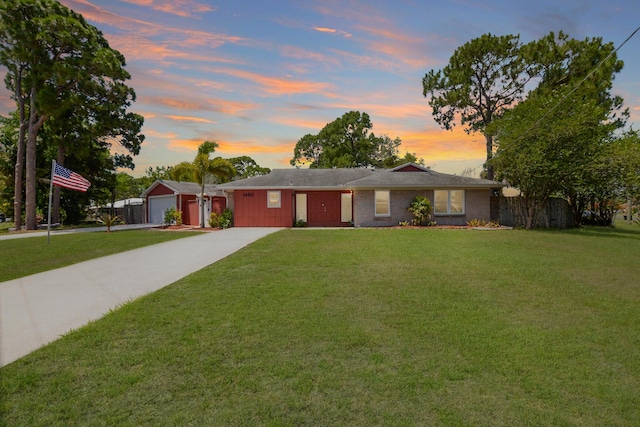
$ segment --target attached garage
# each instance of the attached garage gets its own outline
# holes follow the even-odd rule
[[[147,221],[150,223],[156,223],[160,224],[164,222],[164,212],[168,209],[173,207],[182,213],[182,224],[196,226],[200,224],[200,196],[201,188],[200,184],[189,182],[182,182],[167,180],[157,180],[148,188],[143,192],[142,197],[147,199]],[[226,192],[216,190],[215,185],[209,184],[205,186],[205,226],[208,226],[208,219],[212,211],[221,214],[227,206]]]
[[[176,204],[176,195],[170,195],[168,196],[149,196],[148,201],[149,223],[160,224],[164,222],[164,212],[172,207],[177,209]]]

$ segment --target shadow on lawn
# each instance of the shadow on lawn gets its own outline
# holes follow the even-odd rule
[[[623,227],[608,227],[588,226],[584,226],[573,230],[576,234],[592,236],[615,238],[619,238],[640,239],[640,227],[631,228]]]

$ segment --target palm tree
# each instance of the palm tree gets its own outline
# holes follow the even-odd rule
[[[216,142],[210,141],[204,141],[199,147],[193,163],[185,162],[180,163],[171,169],[172,176],[178,181],[182,180],[186,177],[190,177],[201,185],[201,202],[200,204],[201,212],[200,216],[201,220],[201,228],[205,228],[204,207],[204,197],[205,183],[208,176],[215,176],[219,182],[225,182],[230,180],[235,176],[236,172],[234,167],[228,160],[218,157],[211,159],[210,156],[219,146]]]

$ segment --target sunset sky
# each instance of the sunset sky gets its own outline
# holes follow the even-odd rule
[[[618,47],[640,24],[640,3],[636,0],[544,0],[540,1],[442,0],[347,1],[317,0],[297,1],[283,0],[61,0],[63,4],[81,14],[102,31],[112,47],[124,54],[137,100],[131,110],[145,116],[143,131],[146,138],[133,175],[141,175],[148,166],[169,166],[194,157],[197,146],[206,139],[220,143],[217,154],[224,157],[251,155],[261,166],[287,169],[297,140],[309,133],[316,133],[325,125],[351,109],[369,113],[376,133],[402,139],[401,152],[415,153],[437,171],[458,174],[483,164],[485,142],[480,134],[467,135],[459,128],[451,132],[442,130],[431,116],[431,110],[423,96],[421,79],[429,70],[443,68],[456,48],[481,34],[519,34],[524,43],[561,29],[573,38],[600,37]],[[640,127],[640,32],[617,53],[626,65],[615,81],[614,93],[623,96],[636,128]],[[15,108],[10,100],[3,100],[1,115]]]

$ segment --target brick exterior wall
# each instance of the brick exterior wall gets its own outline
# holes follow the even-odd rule
[[[390,217],[375,217],[375,194],[374,190],[361,190],[359,191],[354,191],[354,226],[360,227],[398,226],[400,222],[407,221],[412,221],[413,216],[407,209],[413,198],[417,195],[422,195],[426,196],[433,201],[433,190],[422,191],[408,190],[390,190]]]
[[[354,192],[354,226],[359,227],[397,226],[401,221],[413,221],[413,216],[407,209],[414,197],[420,195],[428,197],[434,207],[434,194],[433,190],[418,191],[414,190],[390,190],[390,197],[391,217],[375,217],[375,190],[362,190]],[[476,219],[490,221],[490,189],[465,190],[465,215],[432,215],[432,220],[441,225],[466,225],[467,220]]]
[[[487,189],[483,190],[465,190],[465,201],[466,221],[477,219],[487,221],[491,221],[490,212],[491,190]]]

